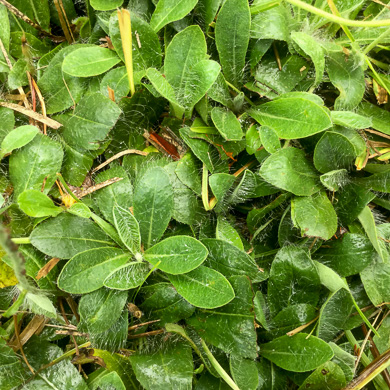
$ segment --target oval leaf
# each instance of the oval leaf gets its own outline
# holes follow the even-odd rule
[[[166,239],[153,246],[144,253],[144,258],[152,264],[156,266],[158,264],[159,269],[170,274],[182,274],[193,270],[203,263],[207,256],[208,252],[205,246],[197,240],[188,236],[174,236]]]
[[[116,204],[113,209],[113,217],[115,226],[117,230],[122,241],[131,252],[134,256],[141,251],[141,240],[138,222],[134,217],[131,212]]]
[[[42,252],[50,256],[57,257],[64,259],[70,258],[79,253],[93,248],[104,247],[114,244],[105,233],[94,224],[91,220],[64,213],[57,217],[44,222],[38,225],[32,233],[30,237],[31,243]]]
[[[271,184],[299,196],[309,196],[320,190],[319,178],[316,172],[310,163],[305,159],[305,154],[302,150],[294,148],[286,148],[276,152],[267,158],[262,165],[259,173],[262,178]]]
[[[39,133],[39,129],[36,126],[27,125],[21,126],[9,132],[3,140],[1,144],[0,159],[4,156],[11,153],[14,150],[22,147],[29,143]]]
[[[170,275],[170,280],[173,285],[181,296],[194,306],[202,308],[210,309],[222,306],[231,301],[235,296],[233,288],[228,281],[223,275],[216,271],[206,267],[201,266],[188,273],[180,275]]]
[[[76,50],[69,54],[64,60],[62,66],[63,72],[75,77],[90,77],[102,74],[110,69],[115,65],[121,61],[114,51],[109,49],[97,46],[92,47],[84,47]]]
[[[334,353],[331,347],[325,342],[319,338],[302,333],[296,335],[291,337],[286,335],[278,338],[266,344],[261,345],[260,354],[265,357],[278,366],[288,371],[301,372],[311,371],[332,358]]]
[[[48,196],[37,190],[28,190],[20,194],[18,198],[18,203],[19,207],[23,212],[32,217],[37,217],[35,218],[50,216],[55,216],[62,212],[63,209],[55,206],[53,202]]]
[[[103,283],[108,273],[114,270],[127,262],[129,258],[129,253],[116,248],[104,247],[106,248],[97,248],[82,252],[76,255],[69,260],[62,270],[58,279],[58,287],[67,292],[74,294],[83,294],[88,293],[103,287]]]
[[[261,105],[248,111],[249,113],[260,124],[268,126],[274,129],[280,138],[285,139],[294,139],[307,137],[320,132],[332,126],[332,122],[326,109],[309,100],[301,98],[287,98],[283,99],[278,99]]]

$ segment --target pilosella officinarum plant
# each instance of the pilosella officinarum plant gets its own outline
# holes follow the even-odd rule
[[[291,390],[388,389],[390,385],[390,252],[390,163],[390,1],[380,0],[0,0],[0,315],[0,389],[119,390],[215,390]]]

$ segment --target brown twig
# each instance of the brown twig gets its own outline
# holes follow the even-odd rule
[[[141,327],[151,324],[156,323],[160,321],[160,319],[156,320],[154,320],[143,323],[138,324],[128,327],[128,331],[131,331],[136,329],[140,327]]]
[[[35,372],[31,365],[29,363],[24,352],[22,345],[20,341],[19,332],[18,326],[17,315],[13,315],[14,326],[15,330],[15,334],[16,340],[23,358],[27,366],[32,373],[33,374],[35,374]]]
[[[136,154],[144,156],[146,156],[149,154],[146,152],[141,151],[134,149],[127,149],[129,150],[122,151],[116,154],[98,166],[92,170],[92,173],[94,173],[109,164],[113,161],[125,155],[130,154]]]
[[[152,331],[128,336],[128,339],[135,339],[152,336],[157,335],[163,333],[164,333],[165,330],[164,329],[160,329],[158,330]]]
[[[114,177],[103,182],[90,187],[83,191],[77,195],[79,199],[96,191],[103,188],[120,181],[124,178]]]
[[[53,0],[54,2],[55,7],[57,11],[62,29],[65,35],[65,37],[69,44],[70,44],[74,42],[74,38],[72,32],[70,28],[69,22],[67,18],[66,13],[63,7],[62,2],[61,0]]]
[[[0,106],[8,108],[21,113],[34,119],[42,123],[44,123],[48,126],[54,129],[58,129],[58,128],[62,127],[62,124],[50,118],[46,117],[41,114],[37,113],[32,110],[25,108],[13,103],[5,102],[0,102]]]
[[[47,118],[45,102],[41,92],[35,80],[31,76],[31,80],[35,91],[38,96],[38,98],[40,102],[42,113],[42,115],[46,118]],[[43,123],[43,132],[46,136],[47,132],[47,124],[45,123]]]

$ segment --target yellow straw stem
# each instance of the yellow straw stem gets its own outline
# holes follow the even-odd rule
[[[127,9],[118,10],[118,18],[123,50],[130,89],[131,95],[132,96],[134,95],[135,91],[133,72],[132,44],[132,39],[131,20],[130,13]]]

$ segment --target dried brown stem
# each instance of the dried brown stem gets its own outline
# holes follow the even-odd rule
[[[8,108],[21,113],[42,123],[44,123],[48,126],[54,129],[58,129],[58,128],[62,127],[62,124],[50,118],[46,117],[41,114],[37,113],[32,110],[25,108],[13,103],[5,102],[0,102],[0,106]]]
[[[92,173],[94,173],[109,164],[113,161],[125,155],[130,154],[136,154],[144,156],[146,156],[149,154],[146,152],[141,151],[134,149],[130,149],[123,151],[116,154],[98,166],[92,170]]]

